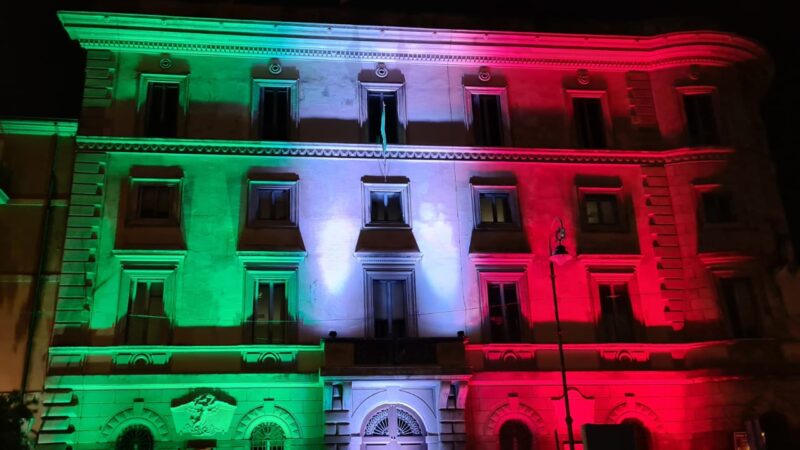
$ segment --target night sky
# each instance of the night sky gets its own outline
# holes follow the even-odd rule
[[[768,49],[775,61],[775,73],[771,87],[762,107],[773,157],[778,173],[778,182],[792,232],[796,253],[800,253],[800,148],[798,142],[800,91],[795,85],[797,58],[800,54],[800,27],[794,14],[790,14],[788,1],[775,2],[730,0],[725,2],[695,0],[617,1],[552,0],[548,1],[464,0],[456,2],[443,0],[368,1],[360,0],[305,0],[283,1],[231,0],[219,1],[201,0],[187,1],[200,13],[181,10],[177,1],[166,2],[119,0],[111,2],[83,0],[30,0],[26,2],[6,3],[0,12],[0,44],[3,57],[0,67],[0,116],[21,117],[77,118],[82,91],[84,55],[78,45],[70,41],[55,16],[57,9],[162,12],[180,15],[206,15],[253,16],[253,5],[266,5],[260,16],[251,18],[321,22],[517,30],[555,32],[631,34],[650,34],[693,29],[711,29],[734,32],[756,40]]]

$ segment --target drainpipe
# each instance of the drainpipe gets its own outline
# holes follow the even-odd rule
[[[57,130],[54,136],[54,148],[48,185],[41,225],[41,232],[39,242],[39,252],[36,273],[33,280],[34,288],[31,294],[31,310],[28,327],[28,331],[21,384],[21,391],[23,396],[26,394],[31,362],[33,344],[40,313],[44,273],[46,266],[49,247],[49,237],[51,229],[51,205],[55,190],[56,174],[56,164],[59,152],[59,134]]]

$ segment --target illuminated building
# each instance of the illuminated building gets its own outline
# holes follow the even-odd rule
[[[789,317],[799,299],[782,297],[770,271],[785,263],[778,251],[786,230],[756,107],[769,79],[770,58],[748,39],[724,33],[700,32],[634,37],[463,31],[93,13],[61,12],[65,30],[87,50],[86,87],[78,134],[67,241],[53,334],[40,445],[61,448],[185,448],[470,449],[552,448],[566,437],[548,263],[554,219],[563,219],[572,261],[555,269],[576,436],[583,424],[632,424],[639,449],[729,449],[758,423],[777,449],[798,419],[797,329]]]

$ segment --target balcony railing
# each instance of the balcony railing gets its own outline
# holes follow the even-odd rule
[[[325,354],[324,373],[349,373],[372,372],[399,373],[466,373],[463,340],[459,338],[407,338],[385,339],[355,338],[333,338],[325,341]]]

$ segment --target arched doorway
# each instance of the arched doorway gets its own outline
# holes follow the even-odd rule
[[[386,405],[373,412],[366,421],[362,431],[362,450],[392,449],[403,450],[426,450],[425,437],[425,431],[420,420],[410,411],[398,405]]]
[[[640,420],[633,418],[627,418],[622,421],[621,424],[629,426],[633,429],[635,446],[635,450],[652,450],[652,437],[650,432],[644,424]]]
[[[774,411],[770,411],[759,416],[759,423],[764,439],[766,450],[783,450],[793,448],[792,435],[789,423],[784,415]]]
[[[533,450],[533,435],[527,426],[522,422],[514,420],[509,420],[502,425],[499,432],[500,450]]]
[[[279,426],[271,422],[266,422],[258,425],[252,432],[250,438],[250,450],[285,450],[285,434]]]
[[[133,425],[127,427],[118,437],[115,447],[116,450],[152,450],[154,447],[154,439],[150,429],[143,425]]]

